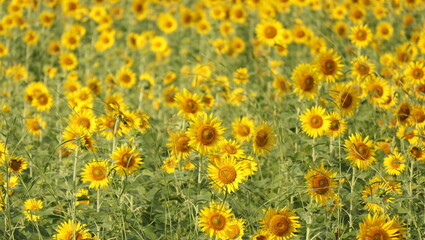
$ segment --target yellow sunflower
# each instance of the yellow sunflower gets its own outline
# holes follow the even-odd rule
[[[174,156],[170,156],[163,161],[163,166],[162,164],[161,169],[163,169],[163,171],[167,173],[171,173],[175,172],[176,168],[178,168],[179,160],[177,160]]]
[[[342,70],[343,66],[341,56],[340,56],[332,49],[323,49],[319,54],[315,61],[314,66],[318,74],[318,76],[320,80],[324,80],[329,83],[332,83],[339,79],[342,74],[341,70]]]
[[[135,73],[130,70],[132,69],[126,68],[121,68],[117,73],[115,79],[121,87],[125,88],[129,88],[128,89],[132,87],[136,84],[136,77]]]
[[[101,188],[105,188],[108,186],[110,178],[111,178],[110,172],[109,161],[105,159],[106,160],[94,161],[88,163],[84,166],[83,171],[81,174],[82,179],[81,179],[83,183],[90,182],[90,184],[89,188],[93,188],[97,189]]]
[[[422,147],[416,145],[412,145],[409,150],[410,155],[416,160],[423,161],[425,161],[425,149]]]
[[[105,137],[108,140],[112,140],[114,136],[114,134],[117,136],[121,136],[123,135],[125,130],[124,131],[123,123],[117,119],[119,118],[114,114],[110,113],[99,117],[97,121],[98,130],[99,130],[101,136]]]
[[[357,239],[362,240],[371,240],[375,239],[386,240],[394,240],[398,239],[397,234],[398,229],[393,227],[393,221],[391,220],[387,221],[385,218],[385,215],[379,214],[374,214],[372,217],[369,213],[366,218],[360,225],[360,232],[357,236]]]
[[[358,48],[362,48],[368,46],[371,41],[372,41],[373,35],[370,29],[367,24],[365,25],[358,25],[351,28],[351,35],[348,37],[350,38],[352,43],[356,45]]]
[[[240,143],[250,141],[253,135],[254,129],[254,122],[250,119],[247,117],[243,117],[241,118],[237,118],[233,121],[232,126],[232,134]]]
[[[59,62],[62,69],[69,71],[73,70],[77,67],[78,63],[78,60],[74,53],[70,52],[65,52],[60,55]]]
[[[23,171],[28,168],[28,164],[25,158],[19,157],[10,157],[9,162],[9,171],[13,172],[14,173],[19,173]]]
[[[380,39],[389,40],[393,34],[394,30],[393,26],[389,22],[385,21],[381,22],[376,26],[376,37]]]
[[[309,100],[313,99],[317,96],[318,92],[318,87],[320,83],[319,80],[318,73],[311,64],[299,64],[293,71],[291,77],[294,89],[294,92],[298,94],[301,99],[305,99]]]
[[[89,239],[91,238],[91,234],[89,233],[89,229],[85,229],[86,225],[79,222],[78,221],[68,220],[69,221],[62,222],[55,231],[58,233],[53,236],[53,239],[60,240],[64,240],[83,239]]]
[[[178,131],[176,132],[171,132],[170,135],[169,141],[167,144],[169,147],[169,151],[171,152],[171,156],[172,156],[177,159],[186,159],[190,154],[193,150],[189,145],[190,138],[185,134],[187,133]]]
[[[7,149],[5,144],[4,143],[0,141],[0,166],[3,165],[3,164],[6,160],[6,158],[9,154],[8,149]]]
[[[290,93],[291,91],[291,89],[290,85],[287,80],[283,75],[276,75],[274,78],[273,84],[272,85],[273,87],[276,91],[278,97],[281,98],[286,94]]]
[[[259,231],[261,232],[253,236],[252,240],[271,240],[271,236],[267,231],[263,229],[264,230]]]
[[[189,138],[189,146],[193,148],[201,154],[206,155],[219,152],[219,143],[223,140],[224,129],[221,125],[221,121],[217,117],[213,117],[213,115],[208,115],[204,113],[192,120],[189,128],[186,133]]]
[[[316,106],[309,109],[308,109],[301,115],[300,116],[301,126],[303,131],[309,136],[315,138],[319,137],[325,134],[326,132],[330,127],[331,122],[330,122],[328,117],[327,117],[325,109],[320,106]]]
[[[239,184],[243,182],[246,178],[247,174],[242,163],[233,158],[225,157],[226,158],[221,158],[214,161],[214,163],[210,163],[208,167],[208,174],[211,181],[210,183],[212,187],[220,192],[225,192],[230,193],[234,192],[239,189]]]
[[[225,139],[220,145],[221,153],[223,157],[229,157],[238,159],[240,158],[244,158],[245,156],[244,151],[238,143],[234,140],[229,140]]]
[[[363,83],[363,88],[365,93],[368,93],[370,103],[375,104],[381,104],[387,101],[391,93],[391,90],[390,85],[388,81],[378,76],[372,76],[372,77],[367,80],[367,81]]]
[[[277,208],[277,209],[270,208],[262,211],[265,212],[265,216],[260,220],[261,228],[264,230],[271,236],[271,239],[278,240],[285,240],[292,237],[296,235],[296,233],[301,226],[298,221],[299,217],[294,216],[295,210],[292,211],[286,207],[281,209]]]
[[[376,151],[373,148],[373,142],[367,136],[363,139],[360,133],[356,133],[349,136],[349,139],[345,139],[345,146],[347,153],[346,159],[351,161],[352,165],[364,170],[368,169],[376,160],[374,156]]]
[[[372,74],[376,68],[374,64],[369,60],[367,56],[361,56],[354,58],[351,62],[352,68],[351,66],[352,73],[352,77],[358,81],[362,82],[364,80]]]
[[[405,77],[413,84],[425,84],[425,67],[424,63],[420,61],[415,61],[417,62],[410,62],[404,73]]]
[[[387,180],[380,177],[374,177],[369,180],[369,184],[365,186],[362,192],[362,204],[364,204],[364,208],[370,212],[376,212],[374,213],[383,212],[390,208],[390,204],[393,203],[394,197],[393,191],[399,187],[396,185],[392,186]]]
[[[397,176],[406,169],[405,159],[406,158],[397,151],[394,151],[393,153],[385,158],[383,164],[387,173],[391,175],[395,175]]]
[[[36,115],[32,118],[29,118],[25,120],[26,122],[26,127],[27,131],[35,136],[39,136],[44,128],[46,127],[46,122],[42,119],[40,115]]]
[[[408,124],[412,121],[410,120],[411,118],[412,106],[409,102],[405,101],[401,103],[400,104],[397,108],[395,114],[396,120],[397,118],[397,123],[403,126],[410,125]]]
[[[257,38],[260,42],[266,44],[270,46],[272,46],[276,43],[278,43],[283,40],[282,37],[283,26],[282,23],[276,20],[272,19],[268,19],[258,24],[257,25],[255,29]]]
[[[216,203],[213,201],[209,203],[209,207],[204,207],[200,212],[200,216],[198,224],[202,229],[201,229],[208,237],[212,238],[214,235],[216,239],[226,239],[228,233],[230,229],[229,227],[229,223],[234,216],[231,209],[229,209],[222,203]]]
[[[122,145],[121,147],[117,147],[117,148],[110,157],[111,157],[111,159],[115,160],[115,164],[117,168],[117,171],[120,176],[128,175],[133,173],[139,169],[141,164],[143,164],[143,158],[139,156],[140,151],[137,151],[134,146],[132,149],[130,146],[126,145]]]
[[[228,230],[226,235],[227,235],[225,239],[230,240],[242,240],[244,235],[244,225],[245,223],[243,219],[240,219],[234,218],[230,220],[228,224],[229,226]]]
[[[360,102],[359,90],[353,85],[351,84],[346,84],[338,83],[333,86],[330,91],[330,95],[334,99],[334,103],[335,103],[341,116],[352,116],[357,108]]]
[[[345,132],[347,128],[347,122],[340,117],[338,113],[334,112],[332,112],[328,114],[327,118],[329,119],[330,123],[329,127],[326,133],[335,138],[345,133]]]
[[[24,203],[24,212],[23,212],[28,221],[36,221],[40,219],[40,216],[35,214],[34,215],[35,211],[43,208],[42,202],[41,200],[31,199],[27,199]]]
[[[80,125],[87,129],[87,130],[91,132],[95,132],[97,130],[97,126],[96,121],[97,123],[97,119],[96,117],[91,109],[84,109],[73,113],[69,118],[69,122],[72,126],[73,124],[77,125]]]
[[[252,141],[254,153],[255,154],[259,156],[262,156],[269,152],[270,152],[270,148],[275,145],[276,136],[274,133],[273,127],[268,123],[264,122],[259,125],[259,126],[255,128],[255,131],[253,135],[253,139]]]
[[[169,13],[160,13],[158,19],[157,24],[160,30],[165,33],[168,34],[172,33],[177,29],[178,25],[177,20]]]
[[[332,199],[335,193],[333,189],[337,188],[337,183],[335,180],[336,173],[334,173],[330,170],[325,169],[323,162],[319,168],[311,169],[308,172],[304,177],[308,185],[308,189],[306,192],[317,202],[322,205],[326,205],[330,199]]]
[[[63,132],[62,137],[64,147],[73,150],[78,148],[84,150],[97,151],[97,149],[95,145],[95,142],[91,135],[91,134],[87,129],[80,125],[71,124],[73,125],[68,125]]]
[[[49,92],[47,90],[46,92],[42,92],[34,96],[34,97],[31,103],[31,106],[35,107],[38,111],[42,112],[50,110],[52,108],[53,104],[54,103],[53,98]]]
[[[198,114],[202,113],[204,107],[201,101],[201,100],[200,96],[196,93],[192,93],[187,90],[188,89],[183,89],[183,91],[176,94],[175,99],[175,101],[179,109],[178,115],[179,114],[183,115],[186,119],[192,119],[197,118]]]

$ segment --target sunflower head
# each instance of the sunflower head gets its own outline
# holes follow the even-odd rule
[[[348,140],[345,140],[345,146],[347,153],[346,159],[350,160],[353,165],[365,170],[369,168],[376,160],[374,156],[376,151],[373,148],[373,143],[367,135],[364,139],[360,133],[355,133],[350,135]]]
[[[313,199],[317,202],[321,204],[326,204],[329,200],[333,198],[334,194],[333,189],[337,187],[336,181],[333,178],[337,175],[331,171],[324,168],[323,162],[320,167],[315,169],[310,169],[306,175],[304,176],[308,185],[308,189],[306,192],[311,195]]]
[[[326,114],[325,109],[320,106],[316,106],[309,109],[308,109],[300,116],[301,126],[304,132],[311,137],[316,138],[322,136],[330,127],[330,122],[328,117]]]
[[[300,225],[298,220],[296,220],[300,218],[294,215],[295,211],[292,211],[285,207],[281,209],[277,208],[277,209],[270,208],[267,210],[263,210],[265,213],[265,215],[260,222],[262,230],[263,228],[273,239],[282,240],[293,237],[301,226]]]
[[[215,236],[216,239],[220,238],[225,239],[227,238],[227,234],[230,230],[229,225],[230,227],[229,221],[235,216],[231,212],[232,210],[227,208],[224,204],[220,203],[215,203],[213,200],[208,207],[204,207],[200,212],[200,217],[198,225],[202,228],[202,230],[207,236],[211,237]]]
[[[254,133],[253,136],[252,144],[253,144],[254,153],[260,156],[264,155],[269,152],[271,147],[274,146],[275,142],[276,136],[274,133],[273,127],[268,123],[267,122],[263,122],[257,127],[256,128]]]
[[[204,113],[192,120],[189,128],[186,134],[189,138],[189,146],[193,148],[201,154],[208,155],[206,154],[215,153],[219,150],[219,146],[223,138],[224,129],[221,125],[221,121],[217,117],[213,117],[213,115],[208,115]]]
[[[97,188],[95,189],[103,188],[107,187],[111,176],[110,173],[109,161],[107,160],[102,160],[100,161],[93,161],[89,163],[86,164],[83,169],[82,176],[82,181],[85,182],[90,182],[90,184],[89,188]]]
[[[140,151],[137,151],[134,146],[133,148],[127,145],[122,145],[115,150],[111,156],[112,159],[115,160],[115,166],[117,167],[117,171],[119,175],[123,176],[124,175],[128,175],[132,173],[133,173],[139,169],[141,164],[143,164],[143,158],[139,156]]]

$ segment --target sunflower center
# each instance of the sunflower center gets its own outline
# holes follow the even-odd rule
[[[165,24],[166,29],[167,28],[171,28],[173,25],[174,24],[170,21],[167,21]]]
[[[87,118],[80,118],[79,120],[80,124],[86,127],[86,128],[90,128],[91,124],[90,125],[90,120]]]
[[[410,109],[408,105],[407,104],[403,104],[400,108],[398,112],[398,119],[401,121],[405,121],[410,115]]]
[[[121,78],[121,80],[125,83],[129,83],[131,81],[131,77],[127,74],[124,74]]]
[[[358,72],[362,75],[366,75],[369,74],[370,69],[368,68],[370,67],[365,64],[360,64],[358,68]]]
[[[70,58],[65,58],[64,60],[64,64],[67,65],[73,65],[74,63],[72,59]]]
[[[274,215],[270,220],[268,226],[269,231],[274,235],[279,237],[284,236],[286,235],[289,229],[290,225],[289,219],[285,216],[279,215]]]
[[[417,123],[421,123],[425,121],[425,113],[421,110],[417,110],[419,111],[415,111],[413,115],[414,118]]]
[[[356,39],[360,41],[365,41],[367,37],[367,32],[363,30],[359,30],[356,34]]]
[[[314,87],[314,83],[315,85],[314,78],[310,75],[308,75],[304,77],[300,83],[300,85],[301,89],[305,91],[309,91],[313,89]]]
[[[355,148],[356,154],[358,159],[362,160],[366,160],[368,159],[370,155],[370,151],[369,147],[365,144],[364,143],[360,143],[356,145],[356,150]]]
[[[261,130],[256,134],[255,141],[256,145],[260,147],[262,147],[266,145],[268,141],[268,134],[266,130]]]
[[[68,40],[69,44],[73,45],[77,43],[77,41],[74,37],[70,37]]]
[[[264,34],[266,38],[272,39],[276,37],[277,33],[277,29],[273,26],[267,26],[264,30]]]
[[[219,213],[217,213],[210,218],[210,223],[211,227],[215,230],[221,230],[225,227],[226,223],[226,218],[222,215]]]
[[[236,154],[237,150],[238,149],[234,146],[233,145],[227,144],[224,148],[227,153],[232,154]]]
[[[37,99],[40,105],[46,105],[48,103],[48,99],[46,95],[44,94],[40,94],[42,95],[39,95]]]
[[[207,126],[209,125],[205,126],[202,126],[198,129],[197,134],[197,138],[200,143],[204,145],[209,145],[215,142],[215,141],[217,137],[217,133],[215,129],[211,126]]]
[[[340,101],[342,109],[343,108],[348,108],[352,105],[353,99],[352,95],[350,93],[346,92],[344,92],[341,96]]]
[[[389,237],[387,233],[380,227],[376,226],[369,230],[369,232],[366,237],[368,238],[366,239],[377,240],[385,240],[389,239]]]
[[[396,168],[394,169],[398,169],[399,168],[401,164],[399,160],[400,159],[394,158],[391,162],[391,167]]]
[[[183,107],[185,111],[185,112],[190,113],[196,113],[197,109],[197,102],[192,99],[187,99],[189,100],[186,100]]]
[[[412,74],[415,79],[422,79],[424,77],[424,73],[422,69],[418,68],[417,68],[413,70]]]
[[[302,38],[306,35],[304,31],[302,30],[300,30],[296,32],[296,36],[299,38]]]
[[[237,129],[239,134],[242,136],[248,136],[250,133],[250,128],[248,126],[244,125],[239,125]]]
[[[318,175],[320,176],[315,176],[313,180],[313,184],[312,184],[314,192],[315,192],[318,194],[322,195],[328,192],[329,188],[329,181],[327,177],[322,175]]]
[[[126,153],[126,154],[122,156],[120,163],[121,166],[125,168],[129,168],[134,165],[134,158],[131,153]]]
[[[410,149],[411,156],[412,154],[414,158],[417,159],[421,157],[422,155],[422,150],[418,147],[415,146]]]
[[[188,142],[189,144],[189,138],[185,136],[181,136],[183,137],[179,137],[176,142],[176,146],[177,150],[181,152],[185,152],[189,150],[190,148]]]
[[[385,27],[381,29],[381,33],[384,35],[390,34],[389,33],[389,29]]]
[[[89,97],[90,96],[86,93],[84,92],[80,94],[80,100],[84,101],[88,99]]]
[[[92,169],[92,176],[94,180],[98,181],[102,180],[106,178],[106,170],[105,168],[101,166],[97,166]]]
[[[336,64],[334,60],[330,59],[326,59],[322,65],[322,72],[326,75],[331,75],[335,72],[336,66]]]
[[[31,129],[36,131],[40,129],[40,125],[37,121],[33,121],[31,124]]]
[[[17,171],[19,171],[22,165],[22,162],[17,160],[18,159],[10,159],[10,164],[9,164],[11,169],[16,172]]]
[[[223,166],[219,169],[218,176],[218,177],[222,183],[227,184],[233,183],[236,178],[237,173],[235,168],[233,166],[229,166],[225,165],[227,166]]]
[[[261,236],[257,236],[255,240],[267,240],[267,237],[263,235],[259,235]]]
[[[372,96],[375,98],[379,98],[383,96],[383,87],[378,85],[376,86],[374,86],[372,90]]]
[[[332,120],[330,126],[330,130],[334,131],[338,131],[340,128],[340,124],[339,120]]]
[[[312,116],[310,120],[310,124],[312,128],[319,128],[323,125],[323,121],[322,117],[318,115],[313,115],[315,116]]]
[[[240,228],[236,225],[233,225],[229,226],[229,231],[228,229],[227,235],[228,239],[236,239],[240,234]]]
[[[425,95],[425,85],[423,84],[421,85],[417,85],[415,89],[418,94],[421,95]]]

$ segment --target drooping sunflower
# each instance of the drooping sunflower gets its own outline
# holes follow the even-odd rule
[[[227,233],[226,239],[229,240],[242,240],[244,235],[244,229],[245,231],[244,225],[245,223],[243,219],[232,218],[229,222],[228,224],[229,226]]]
[[[178,114],[184,115],[183,116],[187,119],[193,119],[197,117],[200,113],[202,113],[204,107],[202,103],[201,104],[201,99],[199,95],[196,93],[190,93],[187,89],[183,89],[183,91],[176,94],[175,99],[175,101],[179,110]]]
[[[186,159],[190,154],[193,150],[189,145],[190,138],[185,134],[187,133],[178,131],[176,132],[171,132],[170,135],[169,141],[167,144],[171,153],[171,156],[175,157],[177,159]]]
[[[270,207],[268,210],[262,210],[265,212],[265,216],[260,220],[261,228],[264,230],[271,236],[271,239],[278,240],[285,240],[292,237],[296,235],[296,233],[301,226],[298,221],[299,217],[294,216],[295,210],[291,210],[286,207],[279,209],[280,208],[274,209]]]
[[[325,132],[329,129],[331,122],[330,122],[328,117],[327,117],[325,109],[320,106],[315,106],[310,109],[305,110],[305,112],[301,115],[300,116],[301,126],[303,131],[309,136],[315,138],[319,137],[325,134]]]
[[[23,212],[28,221],[36,221],[40,219],[40,216],[35,214],[34,215],[35,211],[43,208],[42,202],[41,200],[33,199],[27,199],[24,203],[24,212]]]
[[[110,178],[111,178],[110,172],[109,161],[105,159],[106,160],[94,161],[90,162],[85,165],[81,174],[82,179],[81,179],[83,183],[90,182],[90,184],[89,188],[93,188],[97,189],[101,188],[105,188],[108,186]]]
[[[366,218],[360,225],[360,232],[357,236],[357,239],[362,240],[371,240],[375,239],[386,240],[394,240],[398,239],[397,234],[398,229],[393,227],[393,220],[385,220],[385,215],[379,214],[374,214],[372,217],[369,213]]]
[[[341,116],[352,116],[357,108],[360,102],[359,89],[355,88],[353,84],[345,84],[339,83],[341,84],[336,84],[332,87],[330,91],[330,95],[334,99],[334,103],[335,103]]]
[[[393,153],[385,158],[383,163],[385,168],[386,172],[391,175],[395,175],[397,176],[406,169],[405,158],[404,156],[399,153],[401,152],[395,151]]]
[[[257,25],[255,29],[257,38],[260,42],[268,45],[271,46],[282,41],[282,37],[283,25],[278,21],[273,19],[269,19],[266,21],[264,21],[258,24]]]
[[[340,117],[338,113],[334,112],[330,112],[327,116],[330,122],[329,128],[326,133],[335,138],[345,133],[345,132],[347,128],[347,122]]]
[[[318,73],[311,64],[299,64],[293,71],[291,77],[294,89],[294,92],[298,94],[300,98],[310,100],[316,97],[318,92],[318,87],[320,83],[319,80]]]
[[[28,168],[28,164],[25,158],[19,157],[10,157],[9,162],[9,171],[13,172],[14,173],[19,173],[23,171]]]
[[[415,62],[410,62],[404,73],[405,77],[413,84],[425,84],[425,66],[423,62],[417,61]]]
[[[200,218],[198,224],[202,229],[201,229],[208,237],[212,238],[214,235],[216,239],[226,239],[228,230],[229,232],[229,222],[234,216],[231,209],[227,208],[223,203],[215,203],[214,201],[210,201],[209,207],[204,207],[200,212]]]
[[[85,229],[86,225],[79,222],[78,221],[68,220],[69,221],[62,222],[58,227],[56,230],[57,234],[53,235],[53,239],[60,240],[64,240],[83,239],[87,239],[91,238],[91,234],[89,233],[89,229]]]
[[[243,117],[241,118],[237,118],[233,121],[232,126],[232,134],[239,142],[243,142],[250,141],[253,135],[254,131],[254,122],[250,119],[247,117]]]
[[[367,24],[365,25],[358,25],[351,28],[351,35],[348,37],[350,38],[352,43],[356,45],[358,48],[362,48],[368,46],[371,41],[372,41],[373,35],[370,29]]]
[[[355,133],[349,136],[349,139],[345,139],[345,146],[347,153],[346,159],[351,161],[352,165],[364,170],[368,169],[376,160],[374,156],[376,151],[373,148],[373,144],[372,140],[369,140],[369,136],[362,138],[361,133]]]
[[[358,81],[362,82],[363,81],[367,79],[374,71],[376,67],[375,66],[368,58],[367,56],[360,56],[355,58],[351,61],[352,77]]]
[[[35,136],[39,136],[44,128],[46,127],[46,122],[42,119],[40,115],[36,115],[32,118],[29,118],[25,120],[26,122],[26,127],[27,131]]]
[[[213,117],[213,115],[208,115],[204,113],[192,120],[189,128],[186,134],[189,138],[189,146],[193,148],[201,154],[206,155],[218,152],[220,143],[223,139],[224,129],[221,125],[221,121],[217,117]]]
[[[308,172],[304,177],[308,185],[308,189],[306,192],[317,202],[322,205],[326,205],[330,199],[334,196],[335,193],[333,189],[337,188],[337,183],[335,180],[336,173],[333,173],[332,170],[328,170],[324,168],[323,162],[320,167],[311,169]]]
[[[246,178],[247,174],[242,163],[233,158],[227,157],[218,159],[213,162],[215,163],[210,163],[208,167],[208,174],[211,181],[210,183],[212,187],[220,192],[225,192],[230,193],[234,192],[239,189],[239,184],[243,182]]]
[[[141,164],[143,164],[143,158],[139,157],[140,151],[136,150],[136,148],[135,147],[131,148],[130,146],[126,145],[122,145],[116,149],[110,157],[111,157],[111,159],[115,160],[115,164],[117,168],[117,171],[120,176],[128,175],[133,173],[139,169]]]
[[[324,80],[329,83],[332,83],[339,79],[342,74],[341,70],[342,70],[343,66],[341,56],[338,55],[333,49],[329,48],[330,49],[322,49],[315,61],[314,65],[317,72],[320,80]]]
[[[268,123],[264,122],[259,125],[259,126],[255,128],[255,131],[253,135],[253,139],[252,141],[254,153],[259,156],[262,156],[269,152],[271,147],[274,146],[276,137],[273,127]]]
[[[244,158],[245,156],[244,151],[238,143],[234,140],[224,140],[220,145],[221,153],[223,157],[229,157],[238,159],[240,158]]]

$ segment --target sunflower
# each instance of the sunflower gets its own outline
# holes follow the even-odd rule
[[[116,76],[116,80],[119,84],[120,86],[124,88],[128,88],[128,89],[132,87],[136,84],[136,78],[135,73],[130,70],[132,69],[126,68],[122,68],[117,72]]]
[[[28,45],[33,45],[37,43],[39,39],[39,35],[33,30],[27,30],[23,38],[24,42]]]
[[[278,43],[282,40],[282,36],[281,34],[283,30],[283,26],[282,23],[276,20],[272,19],[268,19],[258,24],[257,25],[255,29],[257,38],[262,43],[272,46],[276,43]]]
[[[96,125],[97,120],[96,117],[91,109],[83,109],[73,113],[69,118],[69,124],[74,125],[80,125],[82,126],[90,132],[95,132],[97,129],[97,123]]]
[[[10,157],[9,162],[9,171],[16,173],[19,173],[28,168],[28,164],[25,158],[19,157]]]
[[[32,103],[31,101],[31,106],[35,107],[38,111],[42,112],[50,110],[52,108],[53,104],[54,103],[53,98],[49,92],[42,92],[34,97]]]
[[[85,204],[89,204],[90,202],[90,198],[88,190],[84,188],[82,188],[77,191],[76,196],[77,198],[76,205]]]
[[[190,138],[185,134],[187,133],[177,131],[179,132],[171,132],[170,134],[169,143],[167,144],[169,147],[169,151],[171,152],[171,156],[172,156],[177,159],[186,159],[190,154],[193,150],[189,145]]]
[[[84,150],[89,150],[94,152],[98,150],[97,149],[95,145],[95,141],[92,138],[91,134],[87,129],[80,125],[79,125],[71,124],[73,125],[68,125],[63,132],[62,136],[63,142],[65,148],[73,150],[78,148]]]
[[[352,116],[357,108],[360,102],[359,90],[352,84],[347,83],[345,84],[339,83],[334,85],[331,89],[330,95],[332,96],[341,116]]]
[[[413,84],[425,84],[425,66],[423,62],[417,61],[415,62],[410,62],[410,63],[404,73],[404,74],[409,81]]]
[[[210,201],[209,207],[204,207],[200,212],[200,218],[198,224],[202,229],[201,229],[205,234],[211,238],[215,236],[216,239],[226,239],[228,230],[229,232],[229,223],[234,216],[231,209],[229,209],[222,203],[215,203],[214,201]]]
[[[376,67],[375,66],[368,58],[367,56],[360,56],[356,58],[355,58],[351,61],[352,69],[352,77],[358,81],[363,81],[373,73]]]
[[[254,131],[254,122],[250,119],[247,117],[243,117],[241,118],[237,118],[233,121],[232,126],[232,134],[236,139],[238,141],[242,143],[245,142],[250,141],[253,135]]]
[[[286,78],[282,75],[276,75],[275,77],[274,75],[274,80],[272,85],[273,87],[276,91],[278,97],[280,98],[287,94],[291,92],[291,89],[289,84]]]
[[[324,80],[329,83],[331,83],[335,82],[335,80],[339,79],[342,74],[341,71],[344,65],[342,63],[341,56],[340,56],[332,49],[328,49],[324,48],[319,54],[315,61],[314,66],[318,74],[318,76],[320,80]]]
[[[220,192],[225,192],[230,193],[234,192],[239,189],[239,184],[243,182],[246,178],[247,173],[243,167],[244,166],[241,162],[236,160],[235,158],[225,157],[226,158],[221,158],[214,161],[214,163],[210,163],[208,167],[208,174],[211,181],[210,183],[212,187]]]
[[[160,30],[165,33],[168,34],[172,33],[177,29],[178,25],[177,21],[171,14],[167,13],[160,13],[158,19],[157,24]]]
[[[393,152],[393,153],[385,158],[383,163],[385,167],[386,172],[391,175],[395,175],[397,176],[406,169],[405,159],[403,155],[396,151]]]
[[[257,160],[250,156],[248,156],[240,160],[243,165],[244,170],[245,168],[246,174],[246,178],[247,178],[254,175],[257,170],[258,172],[258,160]]]
[[[372,40],[373,35],[370,29],[367,24],[365,25],[358,25],[351,28],[351,35],[348,37],[352,40],[350,41],[355,44],[358,48],[362,48],[368,46],[369,44]]]
[[[73,70],[77,67],[78,63],[78,60],[74,53],[70,52],[65,52],[60,55],[59,62],[62,69],[69,71]]]
[[[104,100],[105,106],[104,104],[106,112],[112,112],[116,110],[114,109],[118,109],[122,111],[127,109],[127,105],[126,104],[124,101],[124,96],[120,93],[115,93],[111,95],[107,95]]]
[[[356,133],[349,136],[350,138],[345,140],[345,146],[347,153],[346,159],[351,161],[352,165],[364,170],[368,169],[376,160],[374,156],[376,151],[373,148],[373,142],[367,136],[363,139],[360,133]]]
[[[112,140],[115,134],[117,136],[122,136],[124,133],[123,124],[122,122],[118,120],[117,116],[111,113],[109,113],[98,118],[97,123],[98,129],[100,133],[100,135],[104,137],[108,140]]]
[[[136,110],[135,113],[135,114],[138,119],[135,123],[137,125],[135,126],[138,131],[143,134],[146,133],[147,129],[148,129],[151,127],[150,122],[150,118],[147,114],[140,110]]]
[[[306,192],[311,195],[312,198],[317,202],[322,205],[324,205],[333,197],[335,193],[333,189],[337,188],[337,184],[335,180],[336,173],[334,173],[330,170],[325,170],[323,162],[319,168],[311,169],[308,172],[304,177],[308,185],[308,189]]]
[[[369,98],[369,102],[377,104],[381,104],[387,101],[391,93],[390,85],[388,81],[378,76],[373,76],[367,80],[363,85],[364,92],[368,94]]]
[[[325,133],[330,127],[331,123],[326,115],[325,109],[320,106],[316,106],[309,109],[308,109],[300,116],[301,126],[303,131],[309,136],[315,138],[319,137],[325,134]]]
[[[26,127],[27,131],[35,136],[39,136],[41,134],[42,128],[43,130],[46,126],[46,122],[42,119],[40,115],[36,115],[32,118],[29,118],[25,120],[26,122]]]
[[[89,239],[91,238],[91,234],[89,233],[89,229],[85,229],[86,225],[79,222],[78,221],[68,220],[69,221],[62,222],[55,231],[58,233],[53,236],[53,239],[60,240],[64,240],[83,239]]]
[[[259,125],[259,126],[255,128],[255,131],[253,135],[253,139],[252,141],[254,153],[255,154],[259,156],[262,156],[269,152],[270,152],[270,148],[275,145],[276,136],[274,133],[273,127],[268,123],[264,122]]]
[[[383,212],[391,207],[389,204],[393,202],[394,198],[393,196],[393,192],[398,193],[398,186],[396,185],[392,186],[389,181],[380,177],[374,177],[369,180],[369,184],[365,186],[362,192],[362,199],[363,199],[362,203],[364,204],[364,208],[370,212]]]
[[[409,150],[410,155],[416,160],[423,161],[425,161],[425,149],[422,147],[416,145],[412,145]]]
[[[199,95],[196,93],[190,93],[187,89],[183,89],[183,91],[176,94],[175,99],[176,105],[178,106],[179,110],[178,114],[182,115],[187,119],[195,119],[203,110],[203,104],[201,103],[201,99]]]
[[[292,72],[291,78],[293,82],[294,92],[298,94],[300,98],[309,100],[314,99],[317,95],[318,91],[319,81],[318,73],[311,64],[299,64]]]
[[[123,146],[117,148],[110,157],[111,157],[111,159],[115,160],[115,164],[117,168],[118,174],[122,176],[131,174],[132,173],[139,169],[141,164],[143,164],[143,158],[139,156],[140,151],[136,151],[135,147],[131,148],[130,146],[126,145],[121,145]]]
[[[244,235],[244,225],[245,223],[243,219],[232,218],[228,223],[229,227],[226,235],[227,235],[225,239],[230,240],[242,240]]]
[[[171,173],[175,172],[176,168],[178,168],[179,160],[177,160],[174,156],[170,156],[163,161],[163,166],[162,164],[161,169],[163,169],[163,171],[167,173]]]
[[[397,234],[398,228],[393,228],[394,224],[393,220],[388,220],[387,222],[385,215],[379,214],[374,214],[372,217],[369,213],[366,218],[360,225],[360,232],[357,236],[357,239],[362,240],[371,240],[375,239],[386,240],[394,240],[398,239]]]
[[[345,132],[347,128],[347,122],[340,117],[338,113],[334,112],[332,112],[328,114],[327,117],[329,119],[330,123],[329,127],[326,133],[335,138],[345,133]]]
[[[393,34],[394,30],[393,26],[389,22],[385,21],[381,22],[376,26],[376,37],[381,39],[388,40],[390,39]]]
[[[8,48],[2,43],[0,43],[0,58],[1,58],[8,55]]]
[[[89,188],[93,188],[97,189],[101,188],[105,188],[108,186],[111,175],[108,173],[110,172],[109,161],[105,159],[106,160],[94,161],[90,162],[85,165],[81,174],[82,179],[81,179],[83,183],[90,182],[90,184]]]
[[[4,164],[3,163],[7,160],[6,159],[9,154],[8,149],[7,149],[5,144],[4,143],[0,141],[0,166]]]
[[[190,127],[186,133],[189,138],[189,146],[197,150],[200,154],[205,155],[218,152],[220,143],[223,139],[224,129],[221,125],[221,121],[217,117],[213,117],[213,115],[208,115],[203,113],[191,121]]]
[[[238,159],[240,158],[244,158],[245,156],[243,149],[241,149],[241,146],[234,140],[224,140],[220,145],[222,157],[229,157]]]
[[[62,35],[61,39],[61,43],[64,48],[71,50],[73,50],[79,47],[80,43],[80,36],[76,34],[73,32],[66,32]]]
[[[281,209],[277,208],[277,209],[270,208],[262,211],[265,212],[265,215],[259,223],[262,224],[261,228],[265,230],[270,235],[271,239],[278,240],[285,240],[294,236],[298,230],[297,228],[301,227],[298,220],[296,220],[300,217],[294,216],[295,210],[292,211],[285,207]]]
[[[27,199],[24,203],[24,212],[23,212],[28,221],[36,221],[40,219],[40,216],[33,214],[34,212],[35,211],[43,208],[42,202],[41,200],[31,199]]]
[[[395,115],[396,118],[398,123],[403,126],[404,126],[408,125],[411,121],[410,118],[411,120],[412,105],[408,102],[402,102],[400,104],[396,110]]]
[[[264,230],[259,231],[261,232],[253,236],[252,240],[271,240],[271,236],[267,231],[263,229]]]
[[[150,47],[153,52],[157,53],[161,53],[166,51],[168,47],[168,43],[166,39],[164,37],[160,36],[154,36],[150,41]]]
[[[26,101],[30,104],[32,104],[33,100],[40,94],[48,92],[48,90],[44,83],[40,82],[31,82],[26,88],[24,93],[24,97]]]

